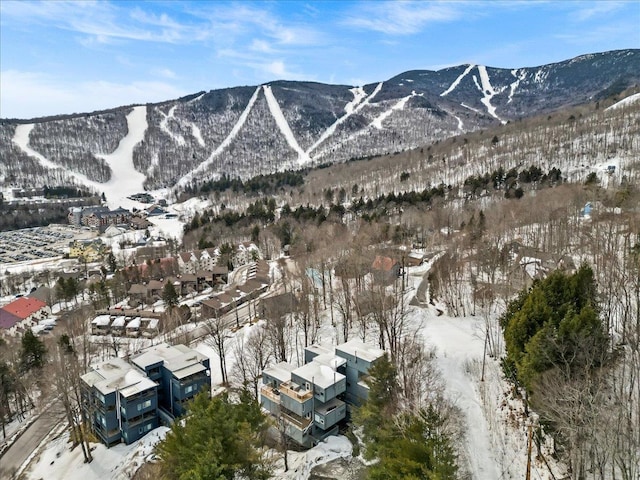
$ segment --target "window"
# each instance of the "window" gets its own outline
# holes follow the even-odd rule
[[[100,421],[104,428],[105,427],[106,429],[106,420],[104,416],[102,415],[100,415]]]
[[[152,429],[152,424],[148,424],[138,428],[138,433],[141,434],[148,432]]]
[[[185,387],[185,394],[188,394],[195,390],[196,387],[194,385],[190,385]]]
[[[137,410],[140,411],[144,409],[149,408],[151,405],[151,400],[149,399],[137,405]]]

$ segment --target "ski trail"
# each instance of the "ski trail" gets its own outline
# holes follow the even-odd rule
[[[624,107],[629,106],[639,101],[640,101],[640,93],[636,93],[627,97],[608,107],[603,111],[606,111],[613,110]]]
[[[205,143],[200,130],[198,126],[194,122],[189,122],[185,120],[184,122],[190,127],[192,132],[192,136],[196,139],[201,147],[206,147]],[[201,99],[207,93],[203,93],[195,98],[187,102],[189,104],[195,103]]]
[[[366,98],[366,93],[362,87],[358,87],[350,90],[354,95],[354,100],[348,103],[345,107],[346,114],[339,118],[323,132],[316,142],[309,147],[306,153],[309,154],[313,151],[330,136],[334,133],[337,127],[352,115],[360,111],[365,106],[376,96],[383,86],[383,82],[380,82],[369,96]]]
[[[202,93],[202,94],[195,98],[187,102],[188,103],[190,104],[200,100],[206,93]]]
[[[469,64],[468,66],[462,74],[453,82],[449,88],[440,94],[441,98],[447,95],[455,89],[460,82],[475,66],[474,64]]]
[[[476,113],[480,114],[483,113],[479,111],[479,110],[465,104],[466,103],[463,103],[459,104],[463,107],[468,109]]]
[[[192,122],[188,122],[188,124],[191,128],[193,137],[197,140],[201,147],[205,147],[206,146],[200,130],[198,126],[194,123]]]
[[[428,319],[425,334],[428,343],[438,347],[435,361],[445,380],[445,395],[459,408],[465,422],[465,432],[464,445],[470,464],[470,469],[475,480],[492,480],[500,478],[498,462],[493,453],[490,432],[490,426],[483,412],[482,401],[472,374],[473,367],[482,363],[483,341],[474,334],[474,330],[469,327],[469,322],[477,321],[470,318],[450,318],[443,316]]]
[[[173,133],[168,127],[168,123],[169,119],[178,120],[174,117],[174,113],[178,105],[174,105],[169,110],[168,114],[164,114],[159,108],[158,111],[163,117],[160,123],[160,128],[180,146],[184,146],[186,143],[184,139],[181,135]]]
[[[243,126],[256,100],[261,89],[259,85],[254,92],[247,105],[241,114],[236,123],[228,135],[223,141],[210,155],[210,156],[193,170],[178,180],[174,186],[174,188],[186,185],[190,181],[198,175],[205,171],[213,162],[213,161],[231,142],[237,135],[240,130]]]
[[[347,114],[351,114],[360,102],[367,96],[364,88],[360,86],[361,87],[356,87],[349,90],[354,96],[353,100],[345,105],[344,109]]]
[[[104,155],[95,155],[105,160],[111,169],[112,173],[110,180],[104,184],[100,184],[111,206],[121,206],[126,197],[144,190],[145,175],[135,169],[133,158],[133,152],[136,146],[144,140],[145,133],[148,127],[146,106],[136,106],[126,117],[128,129],[128,133],[120,142],[118,146],[112,153]]]
[[[78,182],[79,185],[86,185],[94,188],[100,191],[103,184],[91,180],[83,174],[71,171],[66,168],[51,161],[38,152],[32,149],[29,145],[29,136],[34,127],[34,124],[21,124],[16,127],[12,141],[24,152],[28,155],[37,159],[43,167],[50,169],[57,169],[62,170],[69,176]]]
[[[279,128],[290,147],[298,153],[298,164],[301,165],[312,162],[310,156],[299,145],[274,95],[269,85],[264,85],[263,89],[269,109]]]
[[[451,112],[446,112],[448,113],[454,117],[457,120],[458,124],[458,130],[464,133],[464,125],[461,119],[456,115]]]
[[[371,122],[370,126],[372,126],[380,130],[383,129],[382,122],[391,115],[394,111],[399,110],[403,110],[406,104],[410,98],[417,95],[414,90],[410,95],[406,96],[399,101],[389,109],[384,112]]]
[[[486,107],[489,114],[495,118],[503,124],[506,124],[506,121],[502,120],[495,112],[496,108],[491,103],[492,97],[501,92],[494,90],[490,82],[488,73],[485,66],[479,65],[477,68],[480,76],[481,86],[479,85],[475,76],[474,75],[474,80],[476,85],[483,94],[481,101]]]
[[[524,80],[527,74],[525,69],[521,70],[520,74],[517,73],[519,69],[515,69],[510,72],[517,79],[510,84],[510,91],[507,103],[510,103],[515,92],[520,83],[520,82]]]

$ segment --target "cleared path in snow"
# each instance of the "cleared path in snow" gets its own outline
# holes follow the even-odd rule
[[[28,155],[37,159],[43,167],[50,169],[60,169],[65,170],[66,174],[74,179],[81,185],[86,185],[100,190],[100,183],[88,179],[85,175],[65,169],[61,166],[48,159],[44,156],[30,147],[29,142],[29,136],[34,127],[34,124],[17,125],[12,141],[24,152]]]
[[[233,128],[227,136],[205,161],[193,170],[184,176],[175,184],[174,188],[183,187],[211,166],[216,157],[233,141],[244,124],[256,100],[261,89],[260,85],[254,92],[247,105],[241,114]]]
[[[310,156],[300,147],[274,95],[270,86],[264,84],[263,89],[269,109],[279,128],[283,134],[287,142],[292,149],[298,153],[298,164],[303,165],[311,162]]]
[[[120,142],[117,148],[109,155],[97,155],[104,160],[111,167],[112,173],[110,180],[103,184],[99,184],[106,196],[110,208],[138,206],[139,204],[126,198],[131,195],[144,191],[143,185],[146,178],[144,174],[135,169],[133,161],[133,150],[144,138],[147,127],[147,106],[136,106],[127,116],[128,133]]]
[[[483,321],[479,318],[452,318],[444,316],[431,316],[427,320],[424,333],[428,343],[437,347],[437,357],[436,362],[442,373],[445,384],[446,395],[463,413],[466,425],[466,450],[474,480],[497,480],[500,476],[500,469],[492,451],[492,444],[479,393],[476,389],[474,382],[467,370],[470,362],[482,362],[484,342],[475,333]]]
[[[457,76],[459,77],[451,84],[449,88],[440,94],[441,98],[447,95],[453,91],[458,85],[461,81],[475,66],[474,64],[470,64],[461,75]]]

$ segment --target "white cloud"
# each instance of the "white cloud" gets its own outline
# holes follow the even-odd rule
[[[435,3],[404,1],[395,1],[393,2],[374,2],[362,4],[359,12],[347,16],[343,23],[348,26],[362,29],[371,30],[390,35],[409,35],[419,33],[430,23],[439,22],[447,22],[459,19],[464,14],[460,4],[452,2]]]
[[[156,68],[158,69],[153,69],[151,72],[153,75],[168,79],[176,79],[177,77],[176,73],[170,69],[168,68]]]
[[[0,92],[0,118],[30,118],[44,116],[85,112],[111,108],[123,105],[157,102],[179,97],[189,93],[170,84],[157,81],[135,81],[127,84],[102,81],[87,81],[74,83],[66,80],[38,73],[11,70],[1,71],[2,85]]]
[[[582,3],[576,3],[577,10],[571,14],[572,18],[580,22],[590,20],[595,17],[599,17],[615,11],[621,8],[625,4],[622,2],[618,2],[610,0],[612,1],[589,3],[584,8]]]

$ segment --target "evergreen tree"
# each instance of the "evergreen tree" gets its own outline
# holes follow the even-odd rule
[[[270,469],[259,449],[262,444],[267,425],[266,419],[261,412],[258,404],[243,393],[239,403],[232,403],[225,394],[209,399],[206,393],[201,393],[190,403],[188,416],[182,421],[175,422],[165,438],[157,447],[163,479],[176,480],[189,479],[210,480],[242,478],[259,480],[270,478]]]
[[[501,320],[504,332],[507,355],[504,361],[504,367],[508,376],[522,384],[531,392],[534,384],[540,374],[552,368],[562,368],[568,380],[575,372],[597,368],[606,360],[608,348],[608,338],[604,326],[599,317],[599,311],[596,298],[597,294],[593,273],[590,267],[583,265],[574,275],[568,275],[558,270],[545,279],[534,284],[530,291],[524,292],[515,300],[511,302]]]
[[[27,329],[27,330],[22,338],[21,345],[21,366],[24,371],[28,371],[35,368],[42,368],[46,361],[46,349],[44,343],[34,335],[31,329]]]
[[[176,306],[178,303],[179,296],[172,282],[171,281],[167,281],[164,286],[162,293],[162,298],[168,308],[170,309]]]

